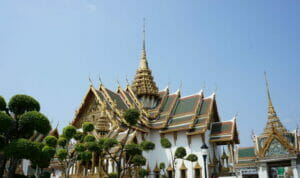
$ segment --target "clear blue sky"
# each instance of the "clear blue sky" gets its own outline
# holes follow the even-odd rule
[[[219,112],[223,120],[231,119],[238,112],[238,125],[242,146],[253,145],[250,138],[251,130],[258,134],[262,133],[267,117],[267,97],[264,83],[263,70],[267,71],[270,82],[272,99],[277,112],[285,126],[290,130],[294,130],[300,122],[299,102],[300,98],[299,71],[300,48],[299,1],[265,0],[187,0],[183,1],[167,0],[125,0],[0,0],[0,73],[1,79],[0,92],[7,100],[15,94],[20,93],[31,95],[40,101],[43,112],[52,120],[54,125],[59,121],[61,128],[66,125],[73,119],[75,111],[79,106],[89,86],[89,74],[95,86],[99,86],[98,77],[99,73],[105,86],[112,89],[116,89],[118,79],[124,87],[126,74],[131,81],[139,62],[141,51],[143,17],[146,17],[146,38],[148,59],[158,86],[161,90],[170,82],[171,92],[176,91],[182,81],[182,95],[189,95],[197,92],[205,85],[205,95],[210,95],[216,87]]]

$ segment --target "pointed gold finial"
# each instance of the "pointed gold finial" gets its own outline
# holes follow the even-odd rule
[[[100,85],[102,85],[102,81],[100,76],[99,74],[98,79],[100,83]]]
[[[89,79],[90,85],[91,86],[93,86],[93,83],[90,77],[90,74],[88,78]]]
[[[142,50],[142,54],[141,58],[140,65],[139,69],[141,70],[145,70],[149,69],[147,60],[146,51],[145,37],[146,39],[145,35],[146,37],[145,32],[146,34],[145,29],[145,17],[143,20],[143,39]]]
[[[276,116],[276,112],[272,103],[270,92],[269,84],[267,79],[267,75],[265,71],[264,73],[266,86],[268,98],[268,114],[272,116]]]
[[[132,83],[132,88],[134,92],[138,97],[147,96],[157,98],[158,96],[158,89],[154,80],[152,74],[151,70],[149,68],[147,59],[146,55],[145,38],[145,21],[144,19],[143,32],[143,36],[144,34],[143,40],[142,57],[141,55],[140,64],[138,70],[137,69],[135,77]]]

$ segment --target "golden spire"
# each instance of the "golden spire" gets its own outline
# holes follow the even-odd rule
[[[139,67],[136,73],[134,80],[132,84],[132,88],[135,93],[138,97],[144,96],[157,97],[158,95],[158,89],[155,82],[154,81],[151,70],[149,68],[146,54],[145,39],[145,22],[144,20],[143,31],[143,42],[142,53]]]
[[[285,127],[283,126],[281,122],[277,116],[275,109],[273,105],[270,93],[269,83],[268,82],[266,72],[264,73],[265,77],[265,80],[267,92],[268,98],[268,119],[266,127],[265,127],[263,135],[267,136],[272,133],[273,133],[274,130],[276,130],[282,133],[286,133],[287,131]]]
[[[268,115],[271,116],[276,116],[276,112],[275,110],[271,99],[270,90],[267,78],[266,72],[264,72],[265,78],[266,87],[267,91],[268,99]]]

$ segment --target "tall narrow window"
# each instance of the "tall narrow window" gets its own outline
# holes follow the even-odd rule
[[[195,168],[195,178],[201,178],[201,169],[199,168]]]
[[[186,170],[181,170],[181,178],[186,178]]]
[[[168,176],[168,178],[172,178],[172,170],[168,170],[167,172]]]
[[[155,178],[160,178],[159,172],[155,172]]]

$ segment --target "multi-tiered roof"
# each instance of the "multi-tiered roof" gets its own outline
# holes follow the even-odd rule
[[[83,121],[104,122],[102,118],[106,117],[111,126],[110,130],[126,129],[125,121],[123,118],[123,113],[126,109],[135,108],[139,110],[141,114],[138,124],[134,126],[135,130],[146,133],[152,130],[157,130],[162,134],[170,133],[180,131],[184,131],[187,135],[204,134],[208,129],[212,131],[211,141],[218,144],[237,143],[239,142],[235,119],[225,122],[221,122],[219,116],[216,102],[215,93],[205,97],[203,90],[190,96],[182,97],[179,89],[174,93],[169,93],[169,88],[159,91],[154,80],[149,67],[146,55],[145,40],[143,42],[142,55],[138,69],[132,85],[127,85],[124,89],[119,86],[117,91],[112,91],[101,84],[99,88],[95,88],[91,85],[84,99],[82,104],[77,111],[72,124],[79,127]],[[87,117],[88,113],[92,113],[95,112],[95,117]],[[96,119],[101,114],[101,119]],[[100,123],[101,127],[106,123]]]

